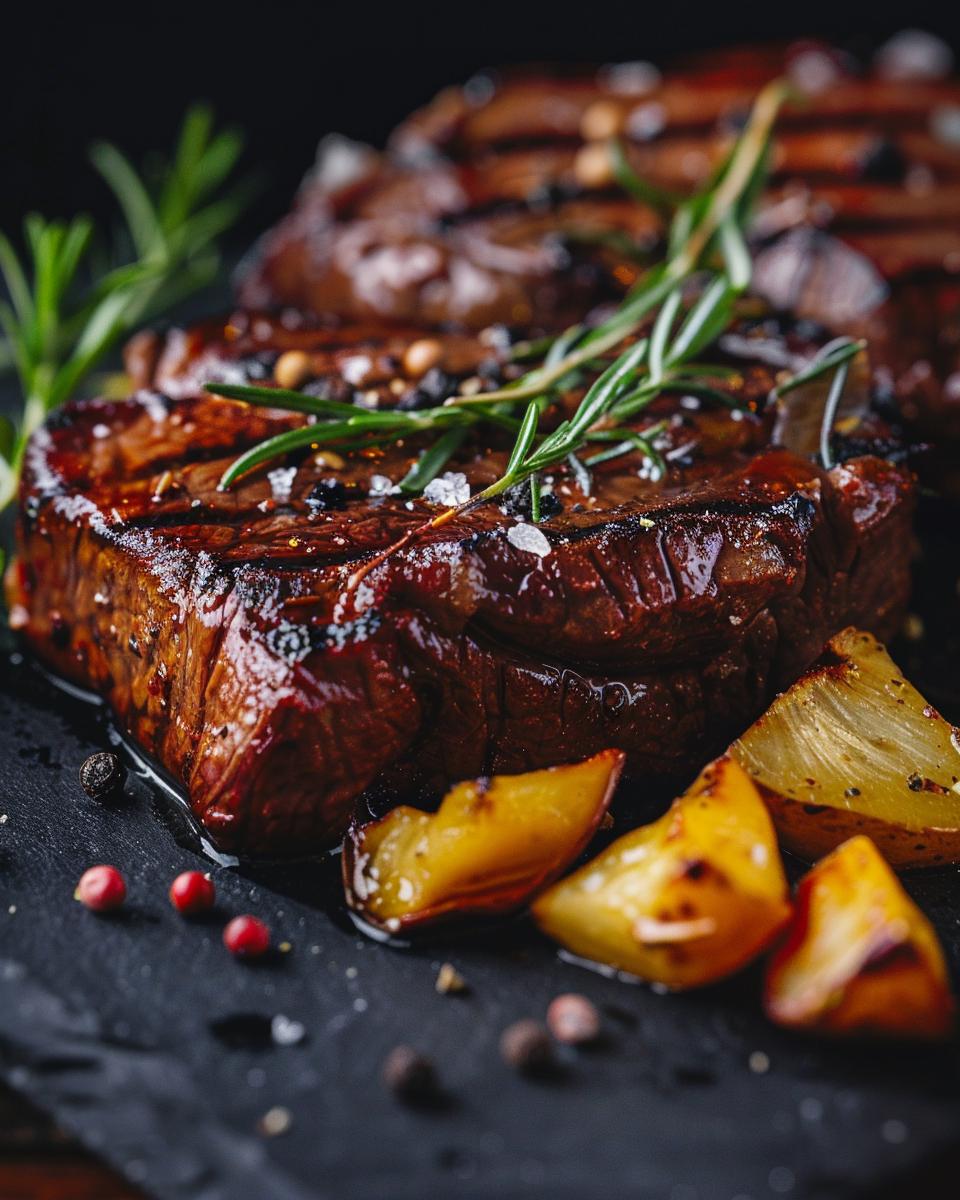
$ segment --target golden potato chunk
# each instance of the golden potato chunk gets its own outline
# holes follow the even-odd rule
[[[599,856],[543,893],[533,905],[533,914],[541,930],[575,954],[676,989],[701,986],[733,973],[757,955],[789,918],[788,889],[769,814],[750,779],[733,760],[725,756],[708,765],[688,791],[656,822],[623,835]]]
[[[871,634],[848,628],[829,642],[822,662],[775,700],[768,710],[729,750],[758,785],[772,813],[783,846],[812,861],[856,833],[868,834],[894,866],[924,866],[960,861],[960,734],[906,680],[883,648]]]
[[[954,1011],[943,954],[932,926],[906,893],[870,839],[859,835],[846,842],[811,869],[799,885],[794,916],[785,939],[768,966],[764,1004],[770,1019],[786,1026],[819,1031],[941,1037],[952,1030]]]
[[[400,805],[381,819],[352,831],[343,842],[343,876],[348,905],[369,922],[392,933],[456,914],[500,914],[519,907],[569,865],[586,847],[608,808],[623,766],[624,754],[609,749],[580,763],[512,776],[499,776],[457,784],[446,796],[435,814]]]

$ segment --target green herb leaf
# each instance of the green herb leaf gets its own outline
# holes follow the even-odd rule
[[[620,139],[614,138],[608,144],[614,177],[621,187],[642,204],[671,217],[680,202],[677,197],[638,176],[629,163],[625,147]]]
[[[317,434],[318,426],[308,425],[278,434],[259,443],[235,460],[223,474],[218,485],[220,490],[226,490],[237,480],[261,464],[283,456],[293,450],[301,449],[319,443]]]
[[[419,494],[437,477],[460,447],[467,436],[468,431],[467,427],[451,428],[422,453],[416,464],[411,468],[400,482],[399,487],[403,493],[413,495]]]
[[[866,341],[840,338],[822,348],[806,366],[773,389],[773,396],[782,396],[827,373],[848,362],[866,348]]]
[[[350,417],[357,415],[358,410],[355,405],[288,389],[229,384],[216,382],[206,382],[203,387],[210,393],[221,397],[245,402],[256,406],[294,411],[316,415]]]
[[[12,464],[15,441],[15,432],[13,424],[4,414],[0,414],[0,457],[7,465]]]
[[[509,477],[515,472],[523,461],[533,443],[540,415],[540,409],[536,402],[529,405],[524,416],[515,444],[505,470],[505,476]]]
[[[145,185],[127,158],[113,145],[101,142],[94,145],[90,152],[91,161],[109,185],[122,209],[133,241],[140,257],[145,258],[162,250],[163,235],[154,205]]]

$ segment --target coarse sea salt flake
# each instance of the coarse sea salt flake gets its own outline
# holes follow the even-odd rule
[[[453,507],[466,503],[470,498],[470,487],[465,474],[461,472],[447,472],[431,481],[424,490],[423,497],[428,503],[449,507]]]
[[[287,468],[278,468],[269,472],[267,476],[271,489],[273,499],[277,501],[285,501],[289,499],[291,494],[293,483],[297,473],[297,466]]]
[[[378,474],[374,474],[371,478],[369,484],[369,494],[372,496],[382,496],[400,493],[400,488],[393,484],[392,480],[386,476]]]
[[[536,555],[542,558],[548,555],[551,551],[550,543],[543,533],[534,526],[521,522],[511,527],[507,533],[507,540],[516,548]]]

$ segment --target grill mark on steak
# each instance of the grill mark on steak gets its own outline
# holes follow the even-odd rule
[[[480,159],[468,165],[444,164],[422,170],[387,168],[369,180],[364,191],[330,199],[330,210],[339,222],[415,218],[424,232],[439,222],[444,229],[498,214],[557,211],[565,204],[588,198],[599,204],[612,205],[623,201],[623,190],[599,176],[588,181],[577,169],[578,140],[567,147],[548,146],[534,153],[502,153]],[[920,130],[883,139],[874,130],[857,135],[824,133],[800,138],[782,135],[776,140],[771,171],[771,190],[777,195],[787,182],[800,178],[849,219],[859,214],[870,221],[869,199],[883,196],[895,186],[906,208],[914,208],[914,221],[927,215],[924,205],[935,206],[955,191],[960,171],[960,152]],[[627,144],[625,152],[638,175],[659,187],[683,191],[703,183],[720,163],[730,140],[713,135],[696,139],[678,138],[667,132],[661,140],[645,145]],[[870,155],[876,157],[878,146],[901,158],[902,167],[888,177],[873,178]],[[930,171],[939,186],[912,190],[903,186],[909,166],[921,164]]]
[[[505,78],[479,106],[471,103],[467,96],[449,91],[402,123],[390,140],[394,157],[421,165],[429,153],[457,160],[477,153],[581,138],[583,115],[600,100],[626,113],[654,104],[661,109],[663,132],[710,130],[747,112],[760,85],[784,72],[785,57],[783,49],[757,54],[752,63],[759,68],[745,73],[743,63],[719,76],[710,72],[721,56],[715,53],[698,68],[671,71],[662,82],[635,94],[624,94],[582,75],[565,79],[554,74],[540,76],[517,73]],[[951,81],[892,81],[875,78],[840,78],[823,90],[785,108],[780,123],[782,129],[875,128],[879,121],[891,128],[921,125],[930,111],[955,101],[956,87]],[[438,111],[447,104],[447,120],[437,121]]]

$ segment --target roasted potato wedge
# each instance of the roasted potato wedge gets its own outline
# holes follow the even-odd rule
[[[934,1038],[947,1035],[953,1027],[954,1007],[942,952],[933,928],[909,897],[870,839],[860,835],[842,844],[805,876],[798,888],[795,913],[786,938],[769,963],[765,989],[765,1008],[770,1018],[781,1025],[824,1032],[885,1034]]]
[[[624,754],[609,749],[580,763],[512,776],[500,776],[457,784],[446,796],[435,814],[400,805],[381,819],[352,831],[344,841],[343,876],[348,905],[370,923],[393,933],[453,915],[499,914],[518,908],[555,877],[585,849],[608,808],[623,766]]]
[[[622,836],[598,857],[542,894],[533,904],[533,914],[541,930],[575,954],[676,989],[698,987],[733,973],[759,953],[789,918],[788,889],[770,817],[754,785],[735,761],[725,756],[708,765],[688,791],[657,821]]]
[[[848,628],[829,642],[822,662],[776,699],[766,712],[729,750],[757,784],[770,809],[783,846],[808,860],[815,860],[857,832],[870,836],[890,863],[900,867],[926,866],[960,861],[960,734],[910,685],[873,635]]]

